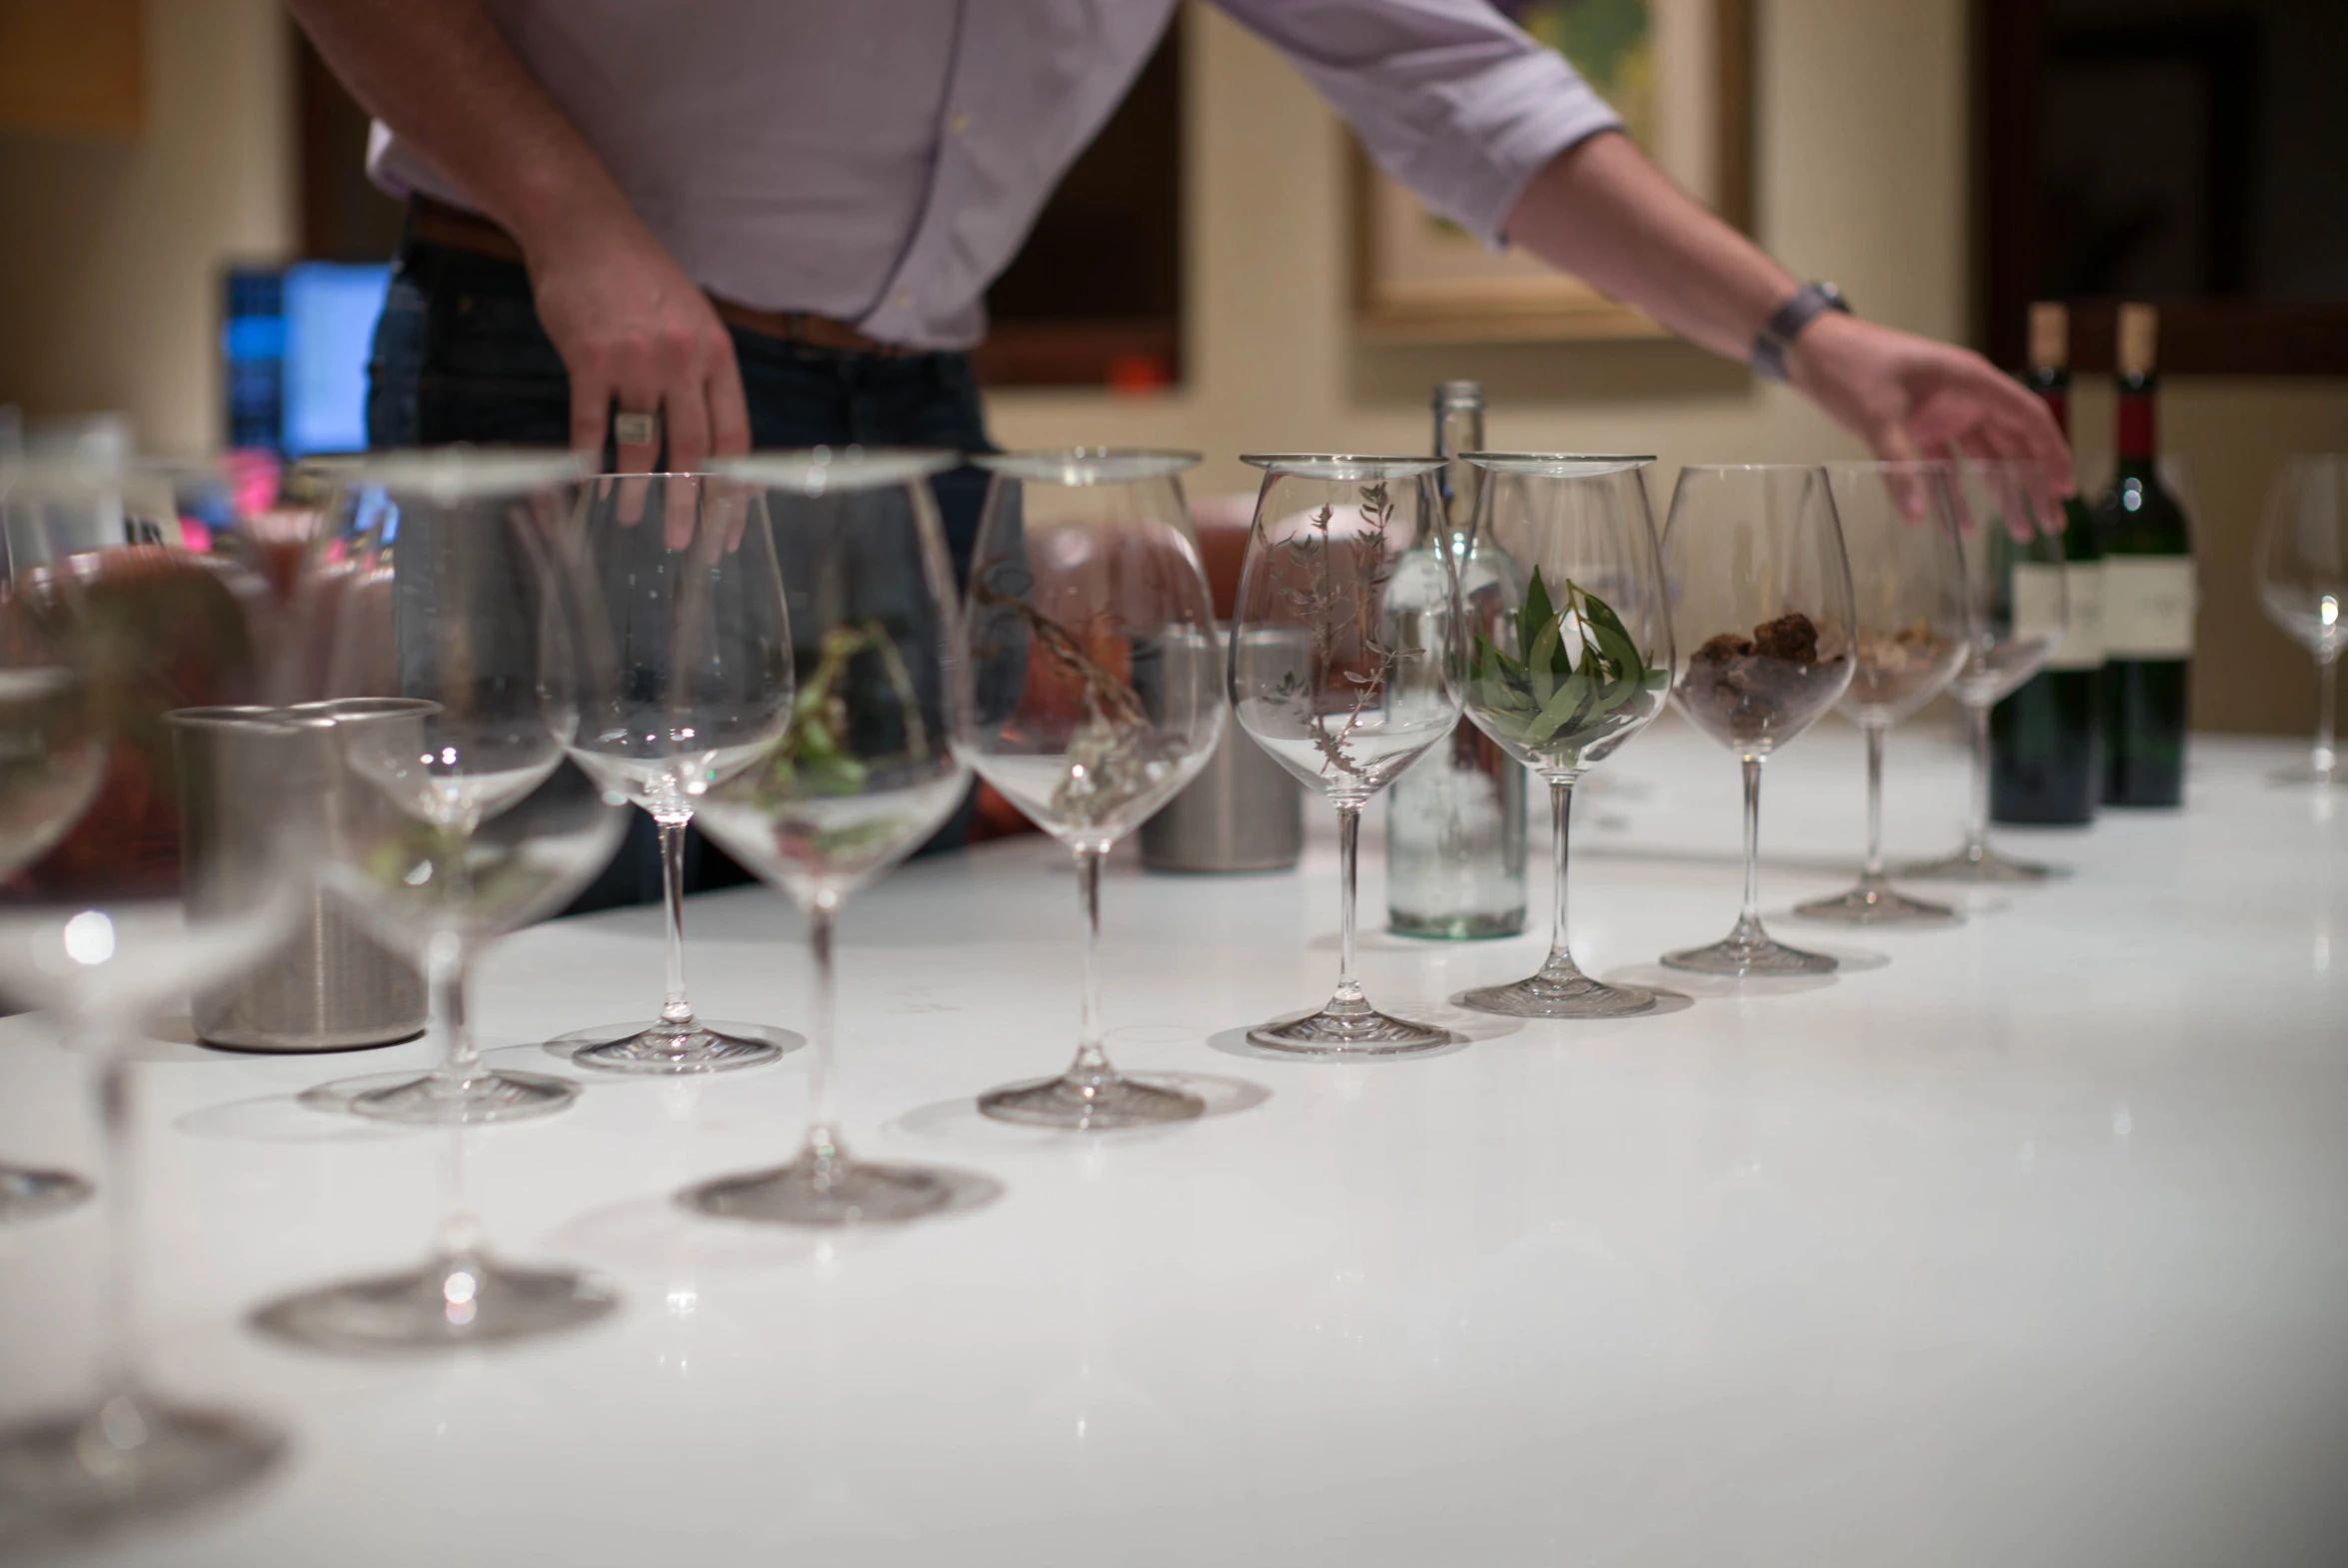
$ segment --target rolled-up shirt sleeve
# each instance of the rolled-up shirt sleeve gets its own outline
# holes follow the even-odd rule
[[[1560,152],[1598,132],[1620,127],[1616,114],[1561,57],[1533,40],[1483,0],[1215,0],[1222,10],[1280,50],[1351,124],[1378,165],[1491,247],[1503,243],[1505,217],[1531,178]]]

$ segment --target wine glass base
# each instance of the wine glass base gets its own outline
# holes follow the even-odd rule
[[[790,1031],[754,1024],[707,1020],[683,1029],[664,1023],[623,1023],[573,1031],[546,1043],[546,1050],[583,1068],[642,1075],[663,1075],[719,1072],[769,1063],[804,1044],[804,1037]]]
[[[954,1184],[946,1173],[918,1166],[849,1161],[835,1170],[828,1181],[818,1181],[815,1162],[804,1156],[790,1164],[771,1170],[724,1177],[688,1189],[680,1198],[686,1206],[715,1217],[800,1226],[827,1227],[900,1222],[927,1216],[946,1208],[956,1197]]]
[[[2295,766],[2274,771],[2267,776],[2270,783],[2276,785],[2294,787],[2348,787],[2348,766],[2320,770],[2311,763],[2303,763]]]
[[[1815,975],[1835,972],[1841,965],[1835,957],[1789,946],[1762,935],[1736,934],[1708,946],[1664,953],[1660,962],[1669,967],[1695,972],[1738,977]]]
[[[612,1312],[618,1303],[609,1285],[594,1276],[566,1268],[521,1267],[476,1254],[462,1257],[439,1255],[416,1269],[331,1284],[283,1297],[254,1311],[253,1326],[276,1338],[329,1353],[360,1355],[396,1352],[453,1350],[538,1337],[585,1325]]]
[[[1977,850],[1967,848],[1943,858],[1904,866],[1896,873],[1906,879],[1947,881],[1982,885],[2039,883],[2068,874],[2067,870],[2039,863],[2012,860],[1985,846]]]
[[[1330,1008],[1249,1029],[1246,1039],[1259,1047],[1300,1054],[1329,1055],[1393,1055],[1440,1048],[1457,1043],[1458,1037],[1445,1029],[1394,1018],[1363,1005],[1357,1009],[1340,1011]]]
[[[1516,1017],[1560,1019],[1588,1019],[1632,1016],[1654,1010],[1656,994],[1642,988],[1611,985],[1576,971],[1557,975],[1544,970],[1515,982],[1465,991],[1456,998],[1457,1004],[1475,1010]]]
[[[1887,885],[1862,882],[1841,894],[1797,904],[1793,912],[1804,919],[1836,923],[1867,925],[1951,925],[1963,922],[1960,913],[1946,905],[1905,895]]]
[[[355,1094],[347,1103],[351,1112],[372,1119],[418,1125],[453,1126],[511,1122],[553,1114],[567,1107],[581,1091],[576,1081],[530,1073],[482,1070],[458,1087],[432,1075]]]
[[[86,1180],[66,1172],[0,1164],[0,1223],[34,1219],[65,1210],[87,1199],[94,1190]]]
[[[1066,1076],[1013,1084],[984,1093],[977,1102],[983,1114],[1006,1122],[1083,1131],[1111,1130],[1196,1119],[1205,1113],[1205,1101],[1194,1093],[1113,1073],[1097,1080]]]
[[[0,1518],[33,1535],[71,1536],[170,1516],[218,1499],[251,1484],[275,1465],[285,1449],[285,1436],[271,1424],[235,1412],[178,1405],[142,1394],[117,1396],[93,1408],[37,1420],[0,1431]]]

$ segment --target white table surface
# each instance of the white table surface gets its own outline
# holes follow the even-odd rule
[[[508,1254],[593,1264],[624,1292],[619,1315],[577,1335],[455,1360],[339,1361],[258,1340],[243,1314],[285,1288],[418,1257],[443,1197],[448,1137],[331,1119],[293,1103],[305,1085],[429,1059],[423,1042],[355,1056],[264,1059],[159,1042],[140,1048],[152,1201],[149,1320],[158,1385],[271,1413],[293,1433],[289,1462],[260,1488],[200,1518],[104,1543],[92,1560],[145,1565],[1008,1563],[2327,1564],[2348,1561],[2348,825],[2265,780],[2297,747],[2199,739],[2187,812],[2109,816],[2090,833],[2005,833],[2004,842],[2077,867],[2067,882],[1986,897],[1960,930],[1879,934],[1780,926],[1891,960],[1804,992],[1707,997],[1668,1015],[1596,1025],[1476,1023],[1484,1039],[1435,1058],[1355,1063],[1254,1059],[1228,1049],[1228,1030],[1319,999],[1334,967],[1334,846],[1322,823],[1301,873],[1221,878],[1147,876],[1124,850],[1106,883],[1106,1006],[1126,1065],[1236,1077],[1270,1092],[1255,1108],[1183,1127],[1108,1137],[1035,1133],[980,1121],[974,1091],[1059,1067],[1074,1043],[1076,902],[1060,850],[1032,837],[902,869],[844,918],[844,1103],[855,1148],[990,1172],[1008,1192],[981,1212],[837,1238],[690,1217],[668,1197],[691,1180],[788,1156],[804,1115],[805,1058],[700,1082],[598,1081],[560,1118],[470,1135],[472,1195]],[[1615,973],[1727,929],[1738,888],[1733,761],[1668,724],[1624,751],[1579,818],[1575,926],[1585,963]],[[514,1043],[636,1011],[660,982],[654,910],[545,925],[504,943],[483,972],[476,1008],[485,1036]],[[0,1231],[0,1417],[34,1412],[82,1389],[97,1225],[88,1211]],[[1836,887],[1855,857],[1862,786],[1855,733],[1832,724],[1771,765],[1763,805],[1766,907]],[[802,1024],[807,964],[779,899],[751,889],[694,900],[692,981],[705,1013]],[[20,1019],[0,1031],[0,1148],[15,1158],[91,1168],[76,1062]],[[1360,965],[1374,1000],[1403,1011],[1532,967],[1541,940],[1434,946],[1369,934]],[[1956,751],[1926,728],[1893,737],[1889,818],[1895,852],[1948,848],[1965,787]],[[1380,924],[1383,892],[1369,854],[1363,923]]]

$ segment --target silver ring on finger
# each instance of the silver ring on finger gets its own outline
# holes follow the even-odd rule
[[[657,445],[661,437],[661,418],[658,411],[650,412],[619,412],[613,420],[613,433],[615,442],[620,445]]]

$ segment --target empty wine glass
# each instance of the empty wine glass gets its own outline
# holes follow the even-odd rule
[[[2261,602],[2270,620],[2316,659],[2318,704],[2314,738],[2307,768],[2284,776],[2285,782],[2330,785],[2340,781],[2335,735],[2335,677],[2340,652],[2348,645],[2348,456],[2300,456],[2287,461],[2273,483],[2256,557],[2255,574]]]
[[[1988,838],[1990,771],[1989,724],[1991,708],[2045,665],[2060,645],[2069,602],[2060,539],[2063,517],[2043,501],[2044,488],[2031,465],[1966,460],[1953,465],[1950,494],[1965,572],[1968,651],[1949,687],[1965,715],[1971,751],[1970,810],[1965,844],[1951,856],[1903,867],[1904,876],[1976,883],[2032,883],[2058,873],[2048,866],[2011,860],[1992,848]]]
[[[266,960],[289,933],[306,894],[313,846],[291,823],[268,841],[223,846],[217,876],[194,884],[15,888],[0,909],[0,983],[14,997],[52,1010],[66,1039],[94,1058],[107,1244],[95,1394],[72,1409],[0,1430],[0,1516],[19,1530],[72,1532],[170,1513],[244,1485],[276,1462],[285,1438],[272,1424],[233,1410],[184,1403],[154,1392],[142,1371],[142,1184],[135,1067],[122,1048],[150,1013],[199,987],[230,982]],[[9,664],[0,674],[1,818],[11,855],[24,859],[61,833],[96,792],[108,743],[87,702],[89,676],[118,627],[82,614],[79,579],[98,570],[90,555],[62,541],[41,568],[20,574],[4,613]],[[167,716],[175,739],[233,726],[242,736],[207,782],[262,812],[323,783],[304,768],[305,725],[256,711],[190,709]]]
[[[1828,481],[1851,566],[1855,609],[1854,672],[1838,706],[1863,732],[1867,774],[1866,855],[1859,881],[1843,893],[1798,904],[1795,912],[1807,918],[1857,924],[1948,923],[1959,918],[1949,906],[1911,897],[1891,887],[1882,862],[1882,770],[1887,729],[1914,713],[1947,686],[1966,656],[1968,631],[1963,560],[1950,498],[1948,465],[1934,462],[1828,464]]]
[[[1790,465],[1685,467],[1677,481],[1662,546],[1675,646],[1685,653],[1671,695],[1691,723],[1739,756],[1744,782],[1744,895],[1741,915],[1728,937],[1708,946],[1665,953],[1663,962],[1671,967],[1732,976],[1828,973],[1839,967],[1834,957],[1777,943],[1761,926],[1758,891],[1758,802],[1762,764],[1781,746],[1813,725],[1840,697],[1853,675],[1854,611],[1850,569],[1828,479],[1821,467]]]
[[[1446,1030],[1385,1015],[1370,1005],[1353,974],[1357,837],[1362,805],[1454,727],[1461,711],[1464,668],[1458,593],[1434,479],[1441,459],[1332,455],[1243,456],[1265,472],[1247,545],[1229,657],[1229,693],[1240,724],[1281,766],[1336,806],[1339,828],[1341,901],[1339,974],[1331,1000],[1317,1011],[1250,1029],[1249,1041],[1268,1048],[1306,1053],[1391,1054],[1443,1046],[1456,1038]]]
[[[1195,453],[1075,450],[976,457],[993,477],[978,540],[962,632],[975,697],[955,747],[974,770],[1074,852],[1084,925],[1083,1006],[1076,1059],[1061,1076],[998,1088],[980,1097],[981,1111],[1003,1120],[1078,1129],[1108,1129],[1197,1117],[1204,1101],[1177,1086],[1122,1076],[1111,1064],[1103,1044],[1096,957],[1101,862],[1111,847],[1178,792],[1210,757],[1224,722],[1220,641],[1177,475],[1197,461]]]
[[[852,449],[756,455],[715,465],[724,473],[764,492],[787,595],[798,691],[790,727],[749,768],[703,796],[699,820],[730,853],[795,901],[806,917],[815,971],[810,1125],[798,1156],[781,1167],[717,1178],[685,1193],[688,1205],[717,1216],[817,1226],[910,1219],[946,1208],[958,1195],[954,1174],[934,1168],[852,1158],[841,1135],[835,1080],[835,918],[847,900],[916,848],[959,806],[970,778],[951,745],[967,701],[966,675],[954,653],[955,617],[951,570],[928,478],[959,463],[957,454]]]
[[[338,821],[323,853],[323,879],[386,942],[416,955],[428,978],[444,1061],[430,1074],[311,1091],[368,1118],[449,1127],[453,1193],[431,1252],[414,1267],[307,1288],[260,1307],[254,1321],[267,1333],[325,1351],[448,1350],[531,1337],[581,1325],[613,1310],[614,1295],[598,1277],[570,1266],[513,1264],[492,1252],[467,1202],[463,1176],[466,1128],[560,1111],[579,1091],[573,1079],[489,1069],[468,1027],[467,982],[480,953],[497,935],[560,909],[611,859],[625,824],[626,800],[594,784],[564,757],[584,712],[600,712],[612,692],[612,664],[601,621],[587,615],[569,508],[580,465],[570,454],[446,450],[376,455],[342,467],[333,527],[316,542],[298,585],[288,658],[312,673],[313,695],[330,701],[336,754],[352,788],[374,789],[396,809]]]
[[[0,604],[0,878],[10,877],[45,854],[80,819],[95,797],[105,775],[107,741],[80,652],[78,596],[70,575],[36,571],[9,583]],[[91,1195],[89,1182],[69,1172],[0,1161],[0,1222],[34,1218],[72,1206]],[[0,466],[0,508],[18,476],[15,466]]]
[[[1470,453],[1466,459],[1482,471],[1473,550],[1489,572],[1463,602],[1469,643],[1465,716],[1517,763],[1533,768],[1549,785],[1553,826],[1553,899],[1551,948],[1537,972],[1519,981],[1468,991],[1458,999],[1468,1007],[1516,1016],[1554,1018],[1615,1017],[1652,1010],[1654,992],[1602,982],[1579,969],[1569,950],[1566,897],[1570,814],[1574,787],[1583,775],[1648,725],[1664,706],[1674,661],[1662,571],[1643,479],[1650,458]]]
[[[584,713],[569,754],[594,780],[645,809],[658,824],[665,901],[666,999],[657,1020],[578,1029],[548,1047],[580,1066],[635,1073],[709,1072],[770,1062],[800,1042],[798,1036],[763,1025],[702,1022],[688,999],[684,975],[684,852],[686,831],[700,797],[761,756],[789,725],[794,673],[786,605],[762,498],[731,483],[692,474],[598,477],[583,496],[576,539],[591,594],[587,609],[607,630],[617,669],[608,703]]]

